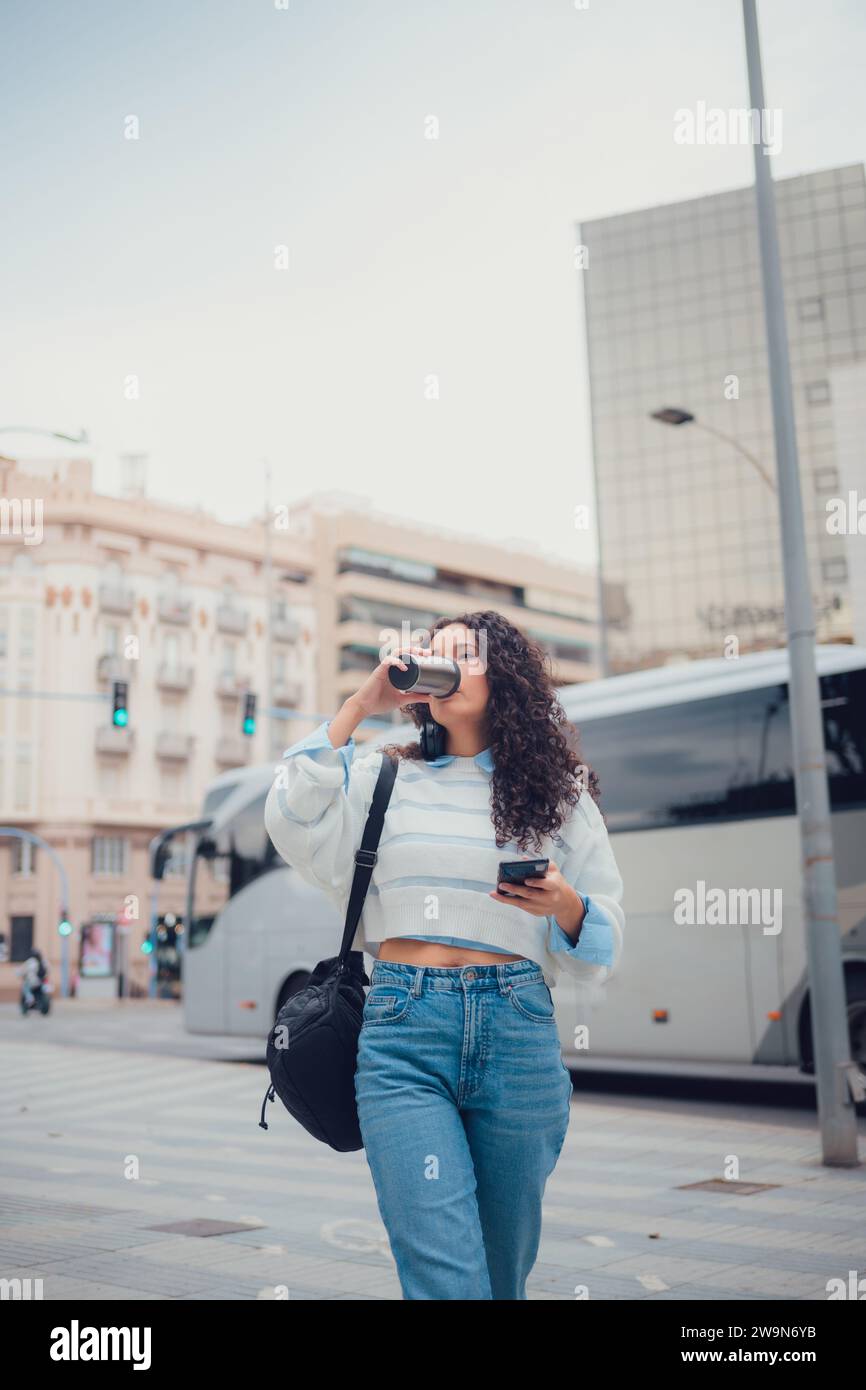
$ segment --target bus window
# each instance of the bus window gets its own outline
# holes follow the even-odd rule
[[[821,683],[822,709],[831,803],[834,809],[840,809],[866,806],[866,671],[856,670],[823,677]]]
[[[795,813],[795,795],[788,687],[779,685],[578,723],[582,755],[600,776],[601,808],[610,831],[636,830]],[[822,677],[821,690],[831,803],[834,809],[866,804],[866,672],[860,670]]]
[[[716,819],[724,810],[728,784],[732,774],[733,725],[730,700],[723,697],[672,706],[664,706],[578,724],[581,754],[600,777],[600,805],[610,831],[649,829],[697,820]]]
[[[193,949],[206,939],[215,919],[229,900],[265,873],[285,865],[279,858],[263,824],[266,793],[247,804],[227,825],[222,826],[215,839],[206,834],[199,840],[190,879],[190,899],[188,905],[189,931],[188,946]]]

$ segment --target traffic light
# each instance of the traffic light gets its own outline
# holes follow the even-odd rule
[[[113,705],[112,722],[114,726],[124,728],[128,726],[129,719],[128,710],[128,681],[113,681]]]
[[[256,695],[252,692],[246,692],[244,699],[244,703],[242,731],[245,736],[251,736],[255,734],[256,722]]]
[[[61,915],[61,919],[58,924],[58,934],[62,937],[69,936],[73,930],[72,925],[65,912]]]

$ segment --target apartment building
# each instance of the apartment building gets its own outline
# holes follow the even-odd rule
[[[363,506],[361,499],[320,492],[291,508],[291,533],[309,546],[315,578],[314,594],[319,707],[334,711],[381,659],[380,652],[393,633],[428,629],[438,616],[489,608],[497,610],[541,643],[549,655],[559,685],[592,679],[599,675],[598,577],[594,569],[563,563],[527,546],[517,549],[464,533],[425,526]],[[612,585],[605,601],[611,614],[620,612],[621,593]]]
[[[90,974],[82,989],[109,989],[116,969],[114,927],[120,917],[129,918],[132,986],[145,986],[149,964],[138,948],[149,927],[148,843],[161,828],[196,818],[204,789],[223,769],[268,759],[310,727],[309,712],[316,709],[310,547],[273,529],[269,583],[263,520],[246,526],[224,524],[203,513],[138,496],[112,497],[94,493],[89,461],[18,465],[6,458],[0,461],[0,491],[5,507],[0,564],[0,821],[42,837],[59,853],[69,878],[69,901],[63,904],[57,871],[46,852],[15,838],[0,845],[0,994],[15,989],[14,964],[35,943],[50,960],[59,961],[58,918],[62,906],[89,942]],[[183,917],[183,864],[176,861],[160,892],[160,912]],[[128,724],[112,724],[113,682],[128,686]],[[242,731],[245,692],[257,694],[256,733],[248,738]]]

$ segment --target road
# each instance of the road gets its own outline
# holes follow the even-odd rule
[[[186,1035],[178,1006],[168,1000],[96,1004],[59,1000],[48,1020],[0,1005],[0,1045],[4,1062],[0,1092],[0,1277],[41,1279],[45,1299],[399,1299],[401,1295],[364,1154],[338,1155],[308,1136],[277,1103],[267,1106],[268,1132],[257,1125],[267,1079],[258,1042]],[[706,1083],[668,1079],[656,1084],[639,1072],[629,1079],[576,1071],[572,1126],[546,1192],[541,1250],[527,1290],[531,1299],[827,1299],[827,1280],[866,1270],[866,1170],[822,1167],[807,1083],[782,1090],[706,1094]],[[740,1181],[770,1185],[746,1196],[726,1182],[715,1192],[689,1185],[724,1176],[734,1159]],[[235,1228],[207,1236],[158,1229],[166,1224],[213,1219]]]

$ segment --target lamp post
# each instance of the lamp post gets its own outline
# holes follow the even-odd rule
[[[774,193],[763,115],[766,110],[755,0],[742,0],[753,134],[756,202],[778,482],[789,662],[789,683],[796,801],[800,832],[804,912],[817,1099],[824,1165],[853,1166],[858,1164],[855,1101],[864,1097],[863,1078],[850,1057],[829,796],[818,676],[816,668],[814,614],[810,587]]]
[[[78,445],[88,444],[90,440],[86,431],[83,427],[77,437],[61,432],[37,427],[11,426],[0,426],[0,434],[7,433],[25,433],[39,435]]]
[[[675,407],[665,407],[651,413],[651,418],[663,423],[674,426],[693,424],[700,429],[730,445],[753,465],[766,485],[775,493],[778,488],[757,457],[749,451],[735,438],[699,420],[691,412]]]

